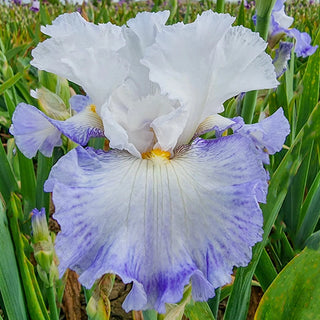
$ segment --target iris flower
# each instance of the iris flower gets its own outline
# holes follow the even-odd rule
[[[208,11],[198,16],[194,23],[165,25],[170,12],[140,13],[121,27],[109,23],[96,25],[86,21],[77,13],[63,14],[41,31],[51,37],[33,49],[33,66],[66,78],[82,86],[88,96],[73,96],[71,106],[77,113],[66,120],[52,119],[34,107],[20,103],[15,112],[11,129],[19,148],[30,158],[39,150],[49,157],[54,146],[61,144],[61,133],[81,145],[65,154],[52,169],[44,187],[46,192],[52,192],[56,211],[54,215],[61,227],[55,245],[60,262],[60,275],[70,268],[79,273],[79,281],[88,288],[105,273],[118,274],[125,283],[134,283],[123,305],[125,310],[156,309],[161,313],[165,312],[165,303],[176,303],[182,298],[184,287],[191,283],[193,300],[206,300],[214,295],[214,289],[230,282],[233,266],[245,266],[250,262],[252,245],[261,240],[263,219],[259,203],[266,200],[268,175],[262,163],[268,163],[268,155],[280,150],[289,131],[289,125],[281,109],[261,122],[246,126],[241,118],[227,119],[218,114],[224,111],[223,102],[244,91],[274,87],[278,84],[271,59],[265,52],[266,44],[257,34],[241,26],[231,26],[235,19],[227,14],[219,14]],[[109,140],[110,148],[108,152],[85,147],[90,137],[104,136]],[[201,139],[202,134],[215,129],[215,139]],[[234,134],[225,135],[227,129]]]
[[[309,34],[305,32],[301,32],[295,28],[290,28],[294,20],[294,18],[286,15],[285,10],[284,4],[286,0],[277,0],[274,7],[272,11],[270,26],[269,35],[270,41],[273,43],[277,42],[284,34],[296,40],[295,47],[295,52],[298,57],[306,57],[312,55],[316,50],[318,46],[311,46],[311,38]]]

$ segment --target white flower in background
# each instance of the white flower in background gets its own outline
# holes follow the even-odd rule
[[[109,23],[96,25],[85,21],[78,13],[65,14],[57,18],[52,25],[41,28],[51,38],[38,45],[33,51],[33,65],[40,69],[55,73],[82,86],[88,95],[72,97],[71,106],[78,114],[64,121],[51,119],[36,108],[20,103],[14,115],[11,131],[15,136],[18,147],[30,158],[39,150],[48,156],[55,145],[59,145],[61,132],[83,146],[93,136],[104,136],[109,139],[111,150],[107,152],[79,146],[62,157],[53,168],[45,185],[45,191],[52,192],[56,211],[55,216],[62,228],[56,239],[56,249],[60,262],[60,274],[70,268],[80,273],[79,282],[90,288],[95,280],[106,273],[117,273],[125,283],[133,282],[133,286],[124,303],[125,310],[154,308],[161,312],[165,312],[165,303],[177,303],[182,297],[184,286],[191,282],[193,299],[205,300],[214,295],[214,289],[230,282],[233,266],[246,266],[250,260],[252,245],[261,240],[263,220],[258,202],[265,202],[268,175],[263,166],[268,160],[266,149],[272,154],[280,150],[290,127],[281,110],[258,124],[244,125],[240,118],[228,119],[219,115],[223,110],[223,102],[241,92],[278,86],[271,58],[264,52],[266,44],[257,34],[243,27],[231,27],[234,18],[227,14],[218,14],[208,11],[197,17],[194,23],[165,26],[170,12],[140,13],[125,26],[119,27]],[[199,138],[202,133],[215,129],[217,138],[210,140]],[[234,130],[231,136],[219,136],[228,127]]]

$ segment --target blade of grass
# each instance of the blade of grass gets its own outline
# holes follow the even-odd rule
[[[23,77],[24,73],[24,71],[28,69],[29,67],[29,66],[24,69],[24,70],[17,73],[13,76],[11,77],[2,84],[0,86],[0,95],[4,93],[4,92],[10,88],[18,81]]]
[[[33,281],[32,276],[30,275],[28,263],[29,265],[30,263],[24,253],[24,244],[22,238],[18,221],[23,215],[19,198],[13,193],[10,200],[9,214],[8,216],[9,220],[9,224],[15,248],[16,256],[22,281],[30,317],[34,320],[49,320],[49,316],[43,312],[43,308],[41,308],[41,303],[38,302],[43,297],[37,295]]]
[[[24,209],[25,215],[28,215],[36,206],[36,180],[33,162],[32,159],[26,158],[18,149],[18,155],[20,172],[21,188],[21,194],[23,195],[23,199]]]
[[[269,27],[269,23],[273,6],[274,6],[275,0],[257,0],[257,5],[256,26],[255,31],[258,32],[265,41],[267,38]],[[253,118],[254,113],[258,94],[257,90],[253,91],[250,91],[246,93],[244,100],[243,108],[241,114],[244,120],[247,124],[251,123]]]
[[[8,201],[10,197],[10,193],[14,191],[18,191],[19,189],[15,178],[10,165],[7,159],[6,153],[3,146],[1,142],[0,143],[0,181],[1,179],[0,188],[0,192],[5,200]]]
[[[308,176],[309,169],[311,157],[313,153],[313,142],[310,143],[310,149],[301,157],[304,157],[303,161],[296,175],[293,179],[292,184],[290,185],[288,193],[284,203],[284,220],[289,230],[291,237],[294,237],[296,234],[300,218],[300,214],[303,201],[305,194],[306,185]]]
[[[277,272],[266,250],[264,248],[256,268],[255,273],[254,273],[260,284],[263,291],[265,292],[269,286],[276,277],[277,276]]]
[[[301,225],[298,230],[297,234],[294,241],[296,248],[303,249],[306,239],[311,235],[315,228],[320,217],[320,172],[318,172],[317,176],[316,176],[309,192],[306,198],[302,208],[302,213],[303,219]]]
[[[12,241],[8,227],[8,223],[4,207],[0,198],[0,245],[1,249],[0,270],[0,290],[8,320],[27,320],[27,315],[22,288],[13,246]]]
[[[298,117],[297,128],[299,130],[307,120],[313,109],[316,104],[318,103],[319,99],[320,72],[320,52],[319,48],[311,57],[310,55],[305,72],[303,76],[302,83],[303,89],[300,106],[298,113]],[[320,45],[320,28],[317,35],[313,45]]]
[[[38,154],[37,171],[36,193],[36,208],[40,208],[44,207],[46,211],[47,214],[49,214],[50,194],[51,193],[48,193],[44,192],[43,187],[44,183],[47,179],[52,166],[52,158],[48,158],[43,155],[39,152]]]

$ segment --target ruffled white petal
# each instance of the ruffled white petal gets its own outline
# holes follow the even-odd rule
[[[186,117],[181,111],[180,104],[176,101],[172,101],[166,96],[161,95],[159,90],[155,90],[152,94],[142,97],[137,96],[132,83],[127,83],[118,89],[112,97],[109,104],[102,107],[102,117],[104,121],[105,133],[110,141],[110,147],[120,150],[126,150],[136,156],[140,156],[140,154],[153,149],[153,147],[160,147],[164,150],[172,151],[177,142],[177,138],[182,132]]]
[[[142,50],[149,46],[153,44],[156,36],[159,31],[162,30],[171,12],[167,10],[168,11],[156,12],[158,13],[142,12],[138,13],[135,18],[128,20],[127,24],[130,29],[135,33],[139,40],[140,47]]]
[[[208,11],[199,16],[195,22],[187,25],[180,23],[164,29],[158,33],[155,44],[146,49],[146,53],[142,63],[150,69],[150,79],[159,84],[162,93],[168,94],[170,98],[179,100],[187,109],[189,114],[183,131],[178,140],[178,145],[189,142],[201,122],[211,115],[223,111],[222,103],[229,98],[244,91],[266,88],[272,88],[278,85],[271,59],[265,52],[266,44],[257,34],[243,27],[230,27],[234,19],[228,15],[221,15]]]
[[[121,28],[110,23],[97,25],[90,23],[83,19],[79,13],[73,13],[71,14],[63,14],[53,21],[53,25],[42,27],[41,31],[51,37],[38,45],[32,52],[33,59],[30,63],[39,69],[55,73],[76,83],[82,86],[87,93],[92,99],[98,108],[107,100],[114,89],[123,82],[128,72],[129,66],[125,60],[121,58],[117,51],[126,44],[122,34]]]
[[[272,13],[276,23],[281,27],[287,29],[291,26],[294,21],[294,18],[287,15],[286,14],[284,10],[285,8],[283,4],[280,10],[273,10]]]
[[[197,300],[205,300],[214,295],[214,289],[230,281],[233,265],[244,266],[250,261],[252,245],[261,240],[262,228],[262,215],[257,200],[257,188],[266,184],[267,176],[251,139],[237,135],[212,140],[196,140],[190,147],[179,153],[171,161],[166,158],[139,159],[125,152],[111,151],[107,153],[79,147],[68,153],[53,168],[45,185],[45,191],[53,191],[53,199],[56,209],[55,217],[61,226],[61,232],[57,235],[56,247],[62,274],[68,267],[80,273],[79,281],[89,288],[103,274],[109,272],[118,274],[125,283],[133,282],[133,288],[124,304],[125,310],[154,308],[161,312],[165,312],[165,303],[176,303],[182,298],[183,288],[191,280],[193,288],[193,297]]]

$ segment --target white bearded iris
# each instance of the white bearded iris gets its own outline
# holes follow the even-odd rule
[[[53,168],[45,185],[45,191],[52,192],[56,210],[55,217],[61,226],[56,242],[61,274],[68,268],[78,271],[80,282],[89,288],[104,273],[117,273],[125,283],[133,282],[133,286],[123,305],[126,310],[155,308],[160,312],[165,312],[165,303],[177,303],[182,297],[184,286],[191,282],[193,299],[205,300],[214,295],[214,289],[229,282],[233,266],[245,266],[251,260],[251,247],[262,238],[262,215],[257,201],[266,201],[267,174],[262,164],[266,162],[264,148],[273,153],[280,149],[289,130],[287,122],[281,110],[261,123],[247,126],[238,118],[230,120],[219,116],[225,100],[244,91],[275,87],[277,83],[271,59],[264,51],[266,44],[256,33],[242,27],[232,27],[233,17],[208,11],[197,17],[195,22],[187,25],[180,23],[170,26],[165,25],[169,12],[141,13],[122,27],[106,24],[95,25],[87,22],[77,13],[63,15],[41,31],[52,37],[34,49],[32,64],[40,69],[55,73],[82,86],[90,98],[76,96],[70,104],[79,113],[65,121],[52,120],[33,107],[24,104],[19,106],[14,116],[11,131],[15,136],[18,146],[27,153],[26,140],[32,141],[31,157],[36,149],[45,150],[48,142],[52,151],[59,131],[84,146],[90,137],[103,135],[110,140],[111,151],[107,152],[79,146],[60,159]],[[234,135],[208,140],[197,138],[204,132],[215,128],[217,135],[228,128],[233,128]],[[32,120],[25,124],[29,114],[42,115],[41,131]]]

